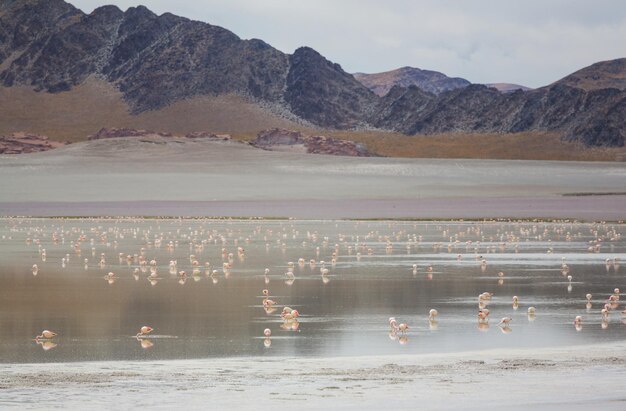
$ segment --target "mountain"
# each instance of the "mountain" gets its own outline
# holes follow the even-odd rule
[[[414,85],[425,91],[437,94],[446,91],[464,87],[471,83],[463,78],[451,78],[440,72],[410,67],[403,67],[398,69],[390,71],[370,74],[360,73],[355,73],[354,76],[357,80],[380,96],[384,96],[394,86],[408,87]]]
[[[393,89],[381,99],[371,123],[379,128],[387,128],[407,134],[433,134],[451,132],[490,133],[513,133],[527,131],[559,131],[568,140],[581,142],[590,146],[623,146],[626,138],[626,92],[611,88],[607,89],[586,90],[557,83],[551,86],[524,92],[520,90],[509,93],[503,93],[483,85],[472,85],[437,95],[426,93],[414,87]]]
[[[378,100],[377,96],[358,82],[350,75],[344,72],[340,66],[327,60],[314,50],[307,47],[300,47],[289,58],[289,70],[286,83],[285,100],[295,114],[320,126],[334,128],[346,128],[366,124],[366,120],[369,113]]]
[[[133,7],[124,12],[114,6],[104,6],[86,14],[62,0],[0,0],[0,81],[5,87],[24,86],[51,93],[68,91],[93,76],[108,82],[121,91],[133,114],[165,107],[179,101],[198,96],[234,93],[274,105],[276,110],[295,113],[303,119],[322,126],[349,127],[360,125],[368,105],[372,105],[377,97],[337,65],[329,62],[311,49],[303,48],[288,56],[260,40],[242,40],[227,29],[165,13],[159,17],[143,6]]]
[[[541,89],[503,93],[483,85],[472,85],[462,79],[452,79],[440,73],[410,68],[372,75],[357,75],[361,81],[373,81],[379,96],[335,63],[329,61],[311,48],[303,47],[288,55],[257,39],[244,40],[224,28],[166,13],[159,16],[142,6],[122,11],[114,6],[104,6],[86,14],[62,0],[0,0],[0,131],[4,134],[25,130],[63,139],[71,133],[72,140],[90,134],[103,127],[134,127],[181,133],[205,131],[249,134],[271,127],[344,129],[363,128],[394,131],[406,134],[550,132],[590,146],[623,146],[626,135],[626,91],[622,81],[626,76],[625,59],[597,63]]]
[[[440,72],[410,67],[403,67],[398,69],[385,72],[369,74],[363,73],[353,73],[354,77],[364,85],[381,97],[385,95],[395,86],[405,87],[416,86],[425,91],[435,94],[440,94],[447,91],[465,87],[471,84],[468,80],[457,77],[449,77]],[[522,85],[510,83],[487,83],[487,87],[494,88],[501,92],[506,93],[518,90],[527,91],[532,89]]]
[[[613,88],[621,90],[626,90],[626,58],[620,58],[620,59],[598,62],[573,73],[556,82],[556,84],[566,85],[572,87],[580,88],[586,90],[593,90],[609,88]]]
[[[526,91],[531,90],[531,89],[532,88],[521,85],[512,83],[486,83],[485,85],[488,87],[497,89],[499,91],[505,93],[512,92],[518,90]]]

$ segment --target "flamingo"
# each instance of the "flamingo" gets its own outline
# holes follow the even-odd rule
[[[294,320],[299,317],[299,313],[296,309],[292,310],[291,309],[287,310],[286,309],[290,307],[285,307],[281,315],[284,321],[288,322]]]
[[[48,330],[43,330],[40,335],[36,336],[35,340],[49,340],[57,336],[58,335],[56,332]]]
[[[606,306],[601,310],[602,320],[604,321],[608,320],[609,314],[609,310]]]
[[[485,292],[484,292],[479,295],[479,300],[488,301],[492,299],[493,293]]]
[[[429,312],[429,320],[434,321],[435,319],[438,315],[438,311],[435,309],[431,309]]]
[[[151,333],[153,330],[153,328],[149,326],[142,326],[140,329],[139,333],[135,336],[138,338],[144,337]]]
[[[398,330],[398,322],[396,321],[396,317],[389,317],[389,326],[391,327],[391,331],[395,332],[396,331]]]
[[[265,298],[262,303],[263,307],[266,308],[271,308],[272,306],[276,304],[276,302],[267,298]]]
[[[503,325],[504,327],[508,327],[510,322],[512,321],[512,318],[510,317],[503,317],[498,325]]]
[[[480,309],[478,313],[479,322],[488,322],[488,317],[490,313],[490,312],[488,309],[484,308],[482,309]]]

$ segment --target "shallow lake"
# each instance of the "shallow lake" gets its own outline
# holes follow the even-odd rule
[[[48,219],[0,218],[0,362],[26,362],[200,358],[236,356],[328,356],[450,352],[498,348],[564,346],[623,340],[626,336],[623,301],[613,307],[606,322],[599,312],[616,287],[626,290],[626,225],[602,224],[523,222],[461,222],[150,219]],[[490,311],[489,324],[478,325],[478,294],[487,292],[495,294],[486,306]],[[410,327],[406,333],[390,333],[388,318],[393,316]],[[284,321],[279,314],[285,305],[301,313],[295,321]],[[57,338],[37,341],[33,340],[44,328],[58,333]],[[262,307],[264,288],[275,303],[273,312]],[[134,337],[145,324],[155,329],[146,339]],[[440,312],[434,323],[427,319],[432,307]],[[572,323],[577,314],[584,318],[579,331]],[[512,317],[509,327],[497,326],[502,317]],[[526,314],[529,306],[536,307],[535,317]],[[262,334],[267,327],[273,332],[268,340]],[[519,296],[519,306],[513,307],[512,296]],[[585,295],[593,294],[588,308]],[[293,261],[293,276],[287,274]]]

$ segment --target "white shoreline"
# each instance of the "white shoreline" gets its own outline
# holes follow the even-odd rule
[[[41,409],[129,409],[138,406],[149,409],[174,409],[183,404],[185,409],[296,409],[300,410],[327,409],[355,410],[387,408],[448,410],[457,409],[495,409],[501,407],[508,410],[537,409],[562,410],[624,410],[626,406],[626,342],[605,344],[541,349],[503,349],[465,353],[353,357],[296,358],[258,357],[140,362],[136,361],[33,364],[0,364],[0,408]]]

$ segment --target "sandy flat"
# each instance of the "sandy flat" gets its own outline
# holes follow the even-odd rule
[[[172,409],[184,403],[186,409],[297,409],[365,410],[387,408],[393,409],[468,410],[505,408],[509,410],[539,409],[546,410],[624,410],[626,406],[624,383],[626,376],[626,343],[604,345],[530,350],[503,350],[448,354],[377,357],[307,358],[243,358],[145,362],[112,362],[0,365],[0,407],[27,409],[130,409],[138,406],[153,409]]]
[[[240,143],[182,139],[113,139],[85,142],[42,153],[0,157],[0,215],[153,215],[250,216],[320,218],[429,218],[556,217],[618,220],[626,218],[626,163],[484,160],[357,158],[264,151]],[[572,193],[615,194],[611,195],[565,196]]]
[[[18,215],[35,216],[164,216],[219,217],[257,217],[319,219],[419,218],[424,219],[451,218],[483,219],[500,218],[570,218],[588,221],[606,220],[617,221],[626,219],[626,195],[611,196],[559,197],[520,197],[417,199],[396,199],[374,200],[370,199],[308,200],[273,201],[269,200],[223,201],[124,201],[110,202],[106,201],[92,202],[0,202],[0,215],[13,216]]]

